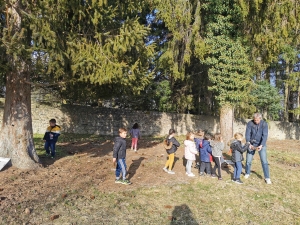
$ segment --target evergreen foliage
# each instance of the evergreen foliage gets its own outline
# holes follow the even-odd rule
[[[281,103],[283,99],[278,93],[278,89],[272,86],[271,86],[269,82],[264,80],[256,81],[256,85],[254,90],[252,90],[251,94],[254,98],[254,100],[252,103],[256,108],[256,110],[263,113],[263,114],[268,117],[266,119],[276,120],[279,119],[279,113],[277,113],[283,109]]]
[[[274,78],[278,88],[277,93],[284,95],[282,112],[296,115],[300,106],[299,95],[300,90],[299,73],[292,70],[298,59],[300,35],[299,34],[300,9],[299,2],[295,0],[266,1],[200,0],[138,0],[114,1],[108,0],[90,1],[70,0],[28,1],[20,0],[21,29],[13,31],[8,23],[9,7],[15,2],[0,0],[0,77],[3,84],[8,73],[25,65],[33,84],[46,85],[60,91],[61,99],[68,103],[91,104],[111,99],[114,106],[145,110],[218,115],[221,105],[231,105],[235,107],[237,116],[247,116],[258,109],[268,111],[268,116],[275,118],[276,111],[280,111],[278,107],[263,109],[254,103],[258,97],[256,92],[258,84],[254,84],[253,80],[271,80],[270,75],[277,65],[278,57],[284,62]],[[16,65],[12,65],[10,59],[20,59]]]

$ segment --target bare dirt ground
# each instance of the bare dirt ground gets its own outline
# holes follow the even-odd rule
[[[130,150],[130,144],[128,138],[127,164],[129,173],[128,178],[133,184],[128,186],[114,183],[115,176],[112,161],[112,150],[113,144],[111,140],[95,141],[61,142],[58,144],[60,149],[65,152],[64,156],[55,160],[50,159],[45,157],[41,157],[42,166],[39,170],[29,171],[20,170],[13,167],[8,168],[0,172],[0,224],[50,224],[56,221],[56,224],[63,224],[57,221],[66,214],[72,214],[73,211],[80,210],[84,207],[88,207],[88,202],[100,197],[107,196],[112,193],[129,193],[129,197],[134,198],[134,191],[142,189],[153,188],[158,190],[161,185],[171,186],[175,184],[187,184],[198,178],[191,178],[185,175],[183,155],[184,149],[183,145],[177,151],[174,169],[176,175],[170,175],[162,171],[167,155],[163,148],[160,139],[156,139],[146,138],[139,141],[139,148],[137,153]],[[299,141],[282,141],[270,140],[268,143],[268,148],[280,151],[287,151],[291,148],[295,151],[300,151]],[[269,156],[270,161],[286,165],[293,169],[299,169],[299,162],[286,157],[278,156],[278,158],[275,153]],[[234,168],[223,168],[223,182],[229,182]],[[90,222],[88,223],[82,222],[78,224],[116,224],[110,219],[109,222]],[[65,206],[64,212],[59,211],[59,204],[63,202]],[[254,158],[254,162],[259,160],[258,153]],[[74,201],[81,202],[85,205],[76,205]],[[94,212],[92,211],[86,215],[87,217]],[[75,222],[65,223],[66,224],[77,224]],[[194,168],[193,170],[195,174],[198,171]],[[258,173],[258,177],[263,178]],[[89,201],[82,201],[84,199]],[[113,200],[106,200],[110,202]]]

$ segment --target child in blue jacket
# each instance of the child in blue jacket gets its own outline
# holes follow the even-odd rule
[[[207,175],[212,176],[211,173],[211,167],[210,156],[212,153],[212,152],[209,140],[211,139],[211,135],[209,134],[205,134],[204,136],[204,140],[202,141],[202,145],[200,148],[200,162],[201,160],[200,169],[200,176],[204,176],[204,170],[206,170]]]
[[[46,152],[46,156],[48,156],[50,155],[50,151],[51,149],[51,158],[54,159],[56,154],[55,150],[55,146],[61,131],[61,127],[56,124],[56,120],[55,119],[51,119],[49,122],[49,125],[51,126],[48,126],[43,138],[43,139],[45,143],[44,147],[45,147]],[[50,147],[50,150],[49,149]]]

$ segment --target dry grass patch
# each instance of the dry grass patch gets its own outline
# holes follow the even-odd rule
[[[0,224],[129,224],[300,224],[300,202],[299,167],[292,163],[299,164],[300,148],[298,141],[280,141],[270,140],[268,150],[272,185],[266,185],[262,177],[263,175],[258,155],[254,156],[253,169],[254,173],[241,186],[230,181],[233,168],[223,172],[224,180],[220,181],[207,177],[199,177],[191,178],[186,176],[182,159],[183,153],[183,146],[178,150],[177,159],[174,170],[177,174],[171,175],[161,171],[167,157],[158,139],[147,138],[141,141],[142,148],[136,153],[129,151],[127,159],[131,180],[133,184],[129,186],[114,184],[114,174],[111,161],[111,144],[103,138],[98,141],[93,138],[90,142],[87,138],[74,144],[67,142],[61,144],[63,151],[77,150],[81,154],[69,155],[68,154],[54,162],[45,159],[45,167],[37,171],[21,171],[14,168],[10,168],[0,173]],[[30,210],[29,214],[25,212],[26,207]],[[193,169],[195,174],[197,169]]]

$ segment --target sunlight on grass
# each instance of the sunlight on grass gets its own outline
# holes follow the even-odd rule
[[[268,149],[271,176],[273,184],[268,186],[264,181],[259,157],[254,160],[252,168],[255,172],[246,181],[242,175],[243,185],[238,185],[232,182],[229,175],[222,181],[208,177],[197,177],[186,184],[169,183],[165,185],[149,186],[128,191],[122,191],[112,190],[108,193],[90,184],[90,195],[94,195],[95,199],[91,201],[89,197],[79,197],[80,190],[68,190],[68,199],[62,200],[57,198],[47,211],[56,210],[64,211],[66,208],[74,213],[74,217],[59,218],[61,223],[75,221],[81,224],[89,223],[114,224],[178,224],[290,224],[300,224],[300,191],[299,178],[300,152],[292,149],[281,151],[277,149]],[[75,142],[102,142],[113,137],[93,135],[62,134],[58,143]],[[44,155],[42,135],[34,135],[37,150],[39,155]],[[145,166],[150,171],[161,166],[161,161],[154,160],[148,162]],[[160,143],[164,137],[142,137],[146,141]],[[63,155],[63,145],[58,147],[58,152]],[[87,219],[81,215],[93,215],[93,219]],[[181,142],[185,139],[185,135],[176,138]],[[80,207],[86,205],[90,207]]]

